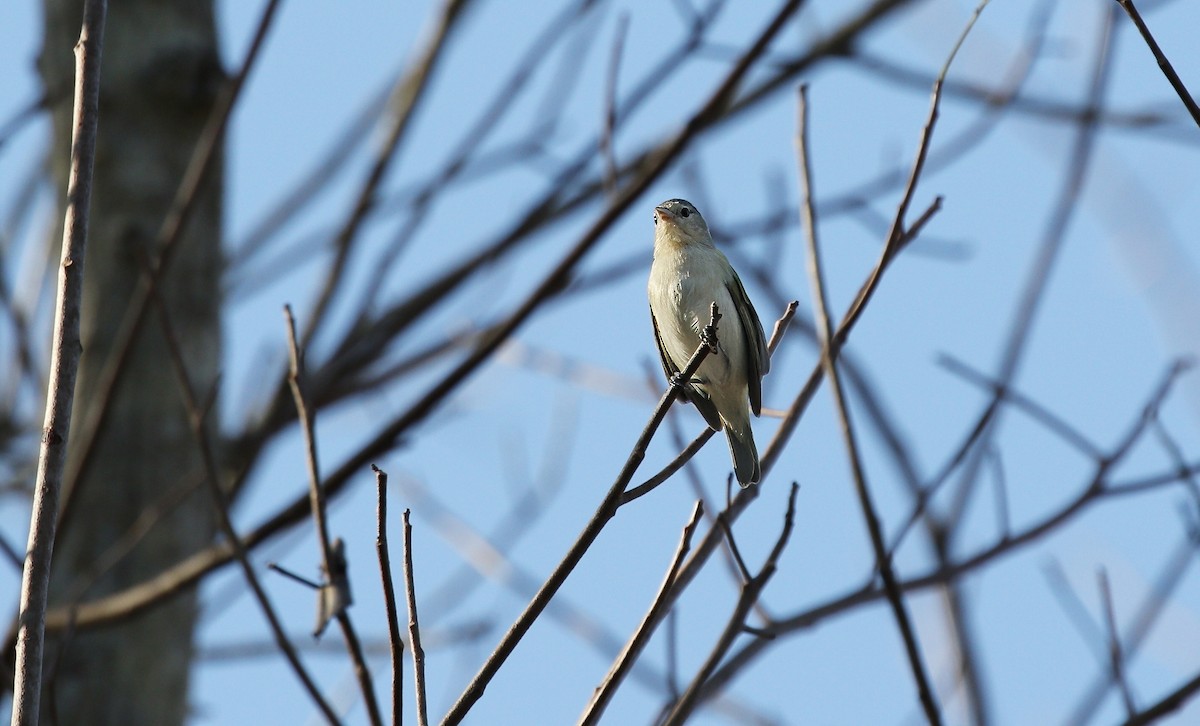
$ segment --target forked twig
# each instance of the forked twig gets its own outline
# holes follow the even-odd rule
[[[687,720],[699,702],[703,687],[730,649],[736,636],[746,630],[745,620],[771,578],[776,573],[778,560],[790,537],[794,523],[796,495],[800,487],[793,481],[788,501],[783,528],[773,548],[759,573],[751,578],[744,584],[736,606],[714,648],[684,693],[676,702],[664,722],[665,726],[677,726]]]
[[[691,540],[703,516],[703,503],[698,499],[689,520],[683,529],[679,544],[662,583],[647,613],[628,641],[599,686],[578,722],[582,726],[598,723],[611,699],[649,640],[655,625],[660,620],[664,606],[664,595],[670,589],[691,545]]]

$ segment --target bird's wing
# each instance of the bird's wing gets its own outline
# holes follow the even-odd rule
[[[711,399],[703,392],[688,383],[683,386],[678,395],[681,400],[691,402],[701,414],[712,429],[719,432],[722,427],[719,414]],[[652,308],[651,309],[651,319],[656,341],[665,375],[670,382],[681,372],[665,348]]]
[[[770,361],[762,325],[738,275],[731,267],[731,279],[727,284],[727,289],[737,311],[745,339],[745,348],[747,363],[747,377],[748,391],[751,409],[756,416],[761,414],[761,377],[769,371]]]

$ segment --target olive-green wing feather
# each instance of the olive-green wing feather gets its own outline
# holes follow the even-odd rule
[[[719,414],[710,398],[692,385],[687,384],[680,390],[679,398],[693,404],[705,419],[707,424],[715,431],[720,431],[722,427]],[[665,375],[669,381],[673,380],[680,374],[680,370],[668,353],[663,344],[656,320],[651,308],[651,319],[657,345]]]
[[[727,288],[738,314],[742,329],[745,336],[745,348],[747,359],[747,378],[749,398],[752,412],[757,416],[761,414],[761,377],[769,371],[770,361],[762,325],[738,275],[731,267],[732,276]]]

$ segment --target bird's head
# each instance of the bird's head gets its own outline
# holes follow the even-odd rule
[[[681,199],[671,199],[660,204],[655,208],[654,221],[656,228],[656,238],[673,241],[684,244],[693,243],[712,244],[711,237],[707,224],[700,213],[692,203]]]

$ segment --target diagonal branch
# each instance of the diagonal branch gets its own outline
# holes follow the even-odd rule
[[[664,722],[668,726],[677,726],[685,722],[692,713],[699,702],[703,686],[715,671],[731,647],[735,638],[746,629],[745,620],[771,578],[776,572],[778,559],[787,543],[794,525],[795,503],[799,486],[793,481],[790,493],[782,531],[760,572],[744,584],[737,603],[716,645],[684,693],[676,703]]]
[[[1185,86],[1144,22],[1132,0],[1115,0],[1129,16],[1154,56],[1157,63],[1165,76],[1176,92],[1196,124],[1200,127],[1200,108]]]
[[[682,383],[673,383],[666,390],[612,486],[578,538],[460,696],[442,721],[443,725],[460,723],[519,642],[548,604],[619,507],[621,496],[644,457],[649,443],[682,388]],[[716,340],[716,329],[719,318],[717,306],[713,303],[712,316],[701,343],[677,379],[681,382],[692,378],[711,351],[708,340]]]
[[[654,632],[654,627],[662,618],[666,593],[670,588],[691,546],[691,540],[701,520],[704,509],[702,500],[697,500],[688,523],[684,528],[679,544],[662,584],[643,620],[639,625],[595,692],[579,721],[580,726],[598,723],[611,699]]]

